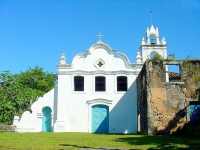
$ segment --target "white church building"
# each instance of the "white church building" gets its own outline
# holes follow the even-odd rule
[[[140,47],[141,52],[136,53],[136,63],[131,63],[126,55],[120,52],[117,52],[99,38],[99,41],[91,46],[86,52],[78,53],[73,59],[71,64],[67,63],[64,53],[61,55],[59,64],[57,65],[58,69],[57,76],[57,86],[42,97],[39,98],[33,103],[31,108],[32,112],[27,111],[22,114],[21,118],[18,116],[14,116],[13,124],[16,125],[16,131],[19,132],[88,132],[95,133],[93,132],[114,133],[134,133],[138,131],[137,93],[136,90],[136,79],[146,59],[150,58],[152,54],[159,53],[163,58],[167,58],[166,44],[165,37],[160,42],[158,28],[154,28],[152,24],[151,29],[147,28],[146,35],[146,41],[143,37],[142,39]]]

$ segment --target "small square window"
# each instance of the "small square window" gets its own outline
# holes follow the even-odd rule
[[[117,91],[127,91],[127,77],[125,76],[118,76],[117,79]]]
[[[95,91],[105,91],[106,89],[105,84],[106,86],[105,81],[105,77],[101,76],[97,76],[99,77],[95,77]]]
[[[84,77],[80,76],[75,76],[74,79],[74,91],[84,91]]]

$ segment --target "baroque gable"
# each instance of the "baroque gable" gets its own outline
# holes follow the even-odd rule
[[[73,71],[82,72],[99,72],[100,69],[103,72],[108,72],[112,71],[117,72],[115,71],[125,72],[130,71],[128,72],[136,71],[137,69],[138,64],[131,64],[127,56],[124,54],[120,52],[117,52],[108,45],[105,43],[101,41],[98,41],[98,42],[94,44],[85,52],[78,53],[73,59],[71,64],[69,64],[63,63],[66,58],[63,58],[63,53],[61,57],[62,59],[62,63],[60,62],[61,63],[57,65],[59,70],[58,74],[59,73],[62,72],[61,74],[65,74],[64,72],[75,72]],[[141,67],[139,64],[139,68]]]

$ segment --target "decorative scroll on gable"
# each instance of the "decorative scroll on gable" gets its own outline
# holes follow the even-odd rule
[[[117,52],[117,54],[118,58],[122,59],[124,61],[125,67],[129,69],[134,67],[134,65],[130,63],[130,62],[127,56],[124,54],[120,52]]]
[[[86,71],[101,70],[108,71],[112,70],[113,71],[120,70],[135,69],[137,68],[135,64],[131,64],[128,58],[125,54],[118,52],[115,53],[115,50],[114,50],[108,45],[101,41],[98,41],[98,42],[92,45],[86,52],[79,53],[73,58],[72,63],[71,65],[65,64],[59,64],[58,67],[61,68],[59,71],[68,71],[65,69],[70,69],[75,71],[78,70]],[[141,63],[142,62],[138,60],[142,58],[137,57],[139,58],[138,59],[137,63]],[[65,66],[68,65],[68,67]]]
[[[90,55],[95,51],[101,49],[105,50],[109,55],[114,55],[115,51],[116,50],[114,50],[108,45],[101,41],[98,41],[97,43],[93,45],[87,50],[87,54]]]
[[[85,58],[85,53],[84,52],[80,52],[82,53],[78,53],[74,58],[73,57],[72,64],[75,64],[77,60],[81,58]]]

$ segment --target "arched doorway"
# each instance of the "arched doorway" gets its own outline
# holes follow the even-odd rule
[[[108,133],[109,131],[109,106],[103,105],[96,105],[92,106],[92,132],[104,133]]]
[[[44,109],[43,107],[42,114],[43,112],[42,125],[42,131],[45,132],[51,132],[51,113],[52,111],[50,107],[45,107]]]

